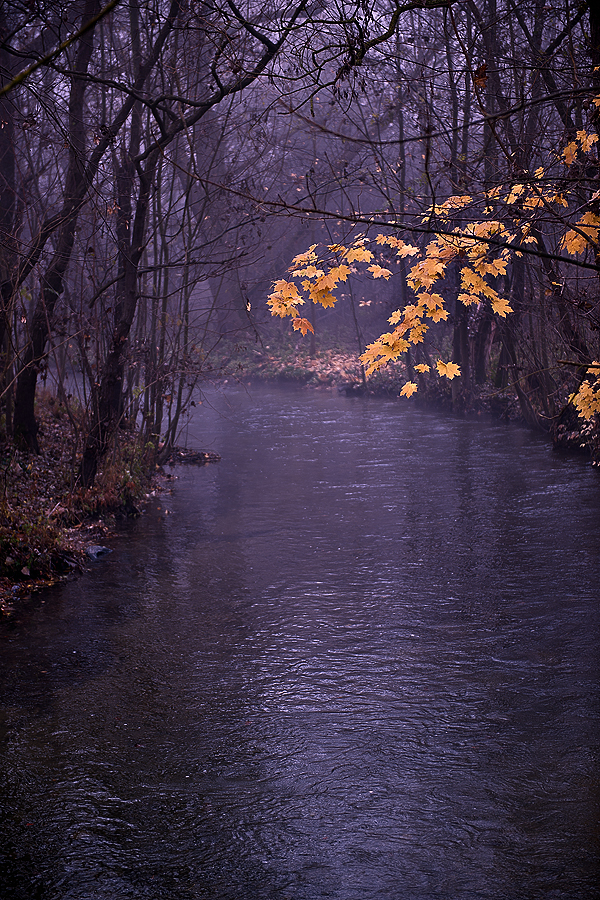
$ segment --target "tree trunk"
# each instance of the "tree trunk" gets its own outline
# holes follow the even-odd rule
[[[105,129],[88,161],[85,156],[86,130],[84,120],[84,99],[88,83],[85,77],[93,49],[93,28],[80,38],[75,65],[76,74],[72,77],[69,107],[69,161],[65,184],[65,199],[60,213],[47,219],[32,242],[32,247],[23,262],[13,284],[13,291],[20,285],[36,263],[50,235],[58,230],[57,249],[43,280],[41,293],[31,325],[30,341],[23,358],[17,385],[17,397],[15,407],[15,433],[26,446],[37,450],[37,427],[34,414],[35,392],[38,371],[44,357],[46,344],[51,328],[55,305],[63,289],[65,275],[74,241],[76,223],[87,192],[95,177],[102,159],[128,118],[136,102],[135,98],[158,60],[179,12],[180,0],[171,0],[169,11],[155,43],[144,63],[139,65],[131,92],[120,108],[110,126]],[[83,17],[85,22],[90,21],[100,8],[99,0],[86,0]]]
[[[37,438],[38,426],[35,417],[35,397],[37,376],[45,356],[46,345],[51,329],[55,306],[63,290],[65,273],[69,264],[75,237],[75,226],[86,187],[85,158],[86,131],[84,121],[84,102],[87,83],[83,76],[87,71],[93,49],[93,29],[80,39],[75,64],[75,74],[72,78],[69,102],[69,158],[65,184],[64,218],[60,228],[55,253],[42,282],[40,294],[29,329],[29,341],[23,354],[16,389],[14,420],[15,438],[29,449],[39,453]],[[83,23],[90,21],[100,10],[99,0],[87,0],[83,13]]]
[[[88,488],[93,485],[100,460],[107,452],[111,438],[119,425],[122,415],[122,389],[127,358],[129,334],[134,320],[138,298],[137,284],[139,263],[142,257],[150,195],[159,155],[158,151],[154,151],[147,160],[145,170],[140,175],[140,188],[133,228],[126,227],[131,218],[131,193],[133,185],[133,172],[127,165],[122,166],[118,176],[119,206],[119,255],[120,277],[118,282],[111,347],[105,359],[98,385],[94,387],[92,398],[92,422],[86,440],[79,473],[82,486]]]
[[[12,394],[11,379],[13,359],[12,338],[12,316],[14,297],[14,270],[17,264],[17,235],[19,227],[18,195],[15,177],[14,116],[16,99],[5,95],[0,98],[0,304],[0,395],[6,418],[6,435],[10,438],[12,431]],[[15,72],[15,57],[8,53],[4,43],[0,43],[0,85],[10,81]],[[0,7],[0,38],[9,33],[4,3]]]

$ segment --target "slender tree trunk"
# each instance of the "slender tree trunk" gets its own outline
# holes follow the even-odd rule
[[[117,298],[111,344],[103,365],[99,381],[92,394],[92,422],[86,440],[80,468],[80,480],[83,487],[92,487],[96,476],[99,461],[107,452],[111,438],[119,424],[122,413],[122,389],[128,354],[128,338],[134,320],[138,298],[137,282],[139,265],[143,252],[148,210],[152,184],[159,156],[158,151],[154,151],[147,159],[145,169],[140,175],[140,188],[130,240],[122,233],[119,249],[121,275],[117,287]],[[131,183],[127,174],[123,171],[121,188],[124,192],[129,185],[129,204],[131,204]],[[127,206],[125,192],[122,201]]]
[[[16,390],[14,421],[15,437],[29,449],[39,452],[37,437],[38,428],[34,410],[37,376],[45,355],[46,345],[51,329],[55,306],[63,290],[65,273],[69,263],[75,237],[75,227],[82,199],[86,191],[85,158],[86,131],[84,121],[84,103],[87,81],[82,77],[86,74],[93,50],[93,28],[79,42],[75,65],[75,73],[72,77],[69,104],[69,159],[65,183],[64,220],[59,230],[56,248],[52,261],[42,280],[40,294],[29,329],[29,341],[23,355]],[[86,0],[82,22],[90,21],[100,10],[99,0]]]
[[[14,272],[17,267],[17,246],[20,215],[16,180],[15,153],[15,127],[14,122],[15,98],[6,96],[0,97],[0,301],[0,395],[2,399],[0,407],[4,409],[6,420],[6,437],[12,437],[12,410],[13,389],[11,384],[13,367],[12,324],[14,297]],[[8,53],[4,41],[0,45],[0,85],[11,80],[15,71],[15,57]],[[0,41],[9,31],[5,7],[4,3],[0,7]]]
[[[50,235],[58,231],[57,248],[43,280],[39,299],[31,322],[30,341],[22,358],[17,387],[15,409],[15,435],[28,447],[37,451],[37,425],[34,412],[35,392],[38,372],[44,357],[47,339],[51,329],[55,306],[64,286],[64,278],[73,247],[77,220],[88,190],[95,177],[102,158],[127,120],[135,103],[136,93],[141,90],[150,72],[159,58],[163,47],[172,30],[179,11],[179,0],[171,0],[169,12],[146,61],[138,67],[132,90],[91,154],[88,162],[85,157],[86,131],[83,118],[87,81],[85,77],[93,49],[93,29],[86,33],[79,41],[69,103],[69,161],[65,183],[65,198],[61,212],[45,221],[32,243],[31,250],[21,265],[13,283],[13,291],[19,286],[37,262]],[[89,22],[100,9],[99,0],[86,0],[83,16]]]

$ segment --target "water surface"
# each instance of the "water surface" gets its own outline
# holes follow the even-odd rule
[[[112,900],[116,898],[255,900],[513,900],[589,900],[600,896],[599,661],[600,496],[598,475],[584,460],[560,457],[528,431],[487,422],[438,417],[411,409],[409,404],[272,388],[234,389],[208,396],[188,430],[189,445],[218,451],[223,461],[202,469],[178,468],[172,493],[161,496],[84,577],[33,602],[16,624],[2,626],[0,896],[9,900]]]

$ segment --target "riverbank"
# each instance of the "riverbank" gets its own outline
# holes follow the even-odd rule
[[[78,444],[72,423],[59,403],[49,395],[42,395],[38,407],[40,455],[24,452],[9,445],[0,446],[0,615],[11,615],[15,601],[22,600],[38,589],[75,576],[88,564],[92,547],[111,542],[118,519],[138,515],[146,499],[161,487],[154,472],[149,472],[142,458],[136,434],[123,432],[116,451],[106,460],[93,488],[85,491],[77,487],[74,480],[76,460],[73,448]]]
[[[147,499],[167,486],[169,477],[145,460],[138,434],[123,430],[114,452],[105,462],[92,489],[84,491],[74,484],[77,438],[72,421],[54,398],[43,394],[38,405],[40,455],[26,453],[9,446],[0,447],[0,615],[11,615],[15,602],[36,590],[75,576],[89,563],[90,547],[112,543],[119,520],[138,515]],[[396,397],[411,374],[404,363],[394,362],[366,380],[357,354],[333,349],[316,352],[315,356],[290,346],[279,353],[268,346],[260,349],[239,347],[222,361],[219,371],[228,373],[218,380],[228,380],[294,383],[312,389],[335,390],[350,396]],[[575,408],[567,406],[548,433],[556,449],[589,455],[594,465],[600,465],[600,431],[597,423],[587,423],[578,418]],[[525,421],[517,393],[509,389],[501,391],[481,385],[461,412],[473,416],[490,415],[505,421]],[[420,392],[407,402],[453,411],[452,384],[440,378],[421,379]],[[215,460],[214,454],[181,450],[173,453],[172,462],[198,465]]]
[[[407,380],[418,382],[419,390],[410,400],[402,397],[402,401],[456,412],[456,395],[453,399],[453,385],[449,380],[416,372],[404,361],[391,361],[383,368],[367,377],[361,364],[358,353],[330,348],[316,351],[313,355],[302,345],[282,342],[274,346],[251,347],[238,344],[228,352],[224,351],[218,363],[218,370],[240,381],[257,381],[271,383],[290,383],[313,388],[333,388],[349,396],[368,395],[373,396],[398,397]],[[498,390],[488,385],[477,385],[474,389],[469,403],[462,406],[461,412],[476,415],[486,412],[507,420],[517,420],[521,414],[517,394],[512,389]]]
[[[600,422],[582,420],[572,405],[566,403],[554,418],[547,417],[547,411],[537,408],[523,391],[518,392],[511,384],[501,390],[489,384],[474,385],[467,399],[460,393],[459,384],[436,376],[419,374],[404,361],[394,361],[367,378],[357,353],[333,349],[317,350],[313,356],[302,345],[284,342],[260,347],[237,345],[220,359],[220,368],[238,380],[249,381],[293,383],[311,388],[335,389],[349,396],[397,397],[407,380],[418,382],[419,390],[411,399],[401,398],[402,402],[410,402],[425,408],[433,408],[467,416],[489,415],[502,421],[518,422],[546,433],[556,450],[589,456],[593,466],[600,466]],[[565,402],[569,388],[564,387]]]

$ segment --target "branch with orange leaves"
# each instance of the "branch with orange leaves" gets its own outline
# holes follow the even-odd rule
[[[496,315],[504,319],[512,310],[508,302],[487,279],[505,275],[511,258],[522,256],[526,245],[539,244],[534,232],[538,210],[557,210],[554,221],[561,222],[565,230],[560,246],[568,255],[577,256],[589,250],[599,257],[600,217],[590,210],[576,220],[565,218],[563,210],[570,202],[540,167],[527,179],[507,187],[497,187],[485,195],[485,205],[478,221],[452,227],[451,218],[475,210],[477,201],[468,195],[451,197],[444,203],[429,209],[423,217],[435,233],[435,223],[441,224],[436,235],[423,250],[391,234],[378,234],[374,246],[394,251],[398,259],[417,257],[407,275],[407,283],[414,295],[414,301],[393,313],[388,321],[394,328],[367,346],[360,358],[368,374],[372,374],[422,341],[431,324],[448,319],[449,314],[444,297],[434,289],[445,277],[448,266],[453,261],[460,262],[460,291],[455,299],[466,306],[489,304]],[[336,243],[327,247],[328,254],[319,255],[316,243],[306,252],[295,257],[289,270],[292,280],[283,279],[276,282],[268,301],[272,314],[292,318],[293,328],[305,334],[314,328],[298,311],[307,296],[314,303],[326,308],[334,306],[337,300],[334,291],[363,265],[373,279],[392,277],[392,271],[376,262],[369,238],[361,234],[349,247]],[[600,364],[593,362],[587,372],[594,381],[585,380],[571,399],[580,415],[588,419],[600,412]],[[559,157],[566,168],[572,166],[579,154],[589,154],[597,140],[597,136],[581,130]],[[514,213],[518,207],[519,216],[513,216],[510,230],[501,220],[489,217],[499,202]],[[438,375],[452,379],[460,375],[459,365],[439,359],[435,364]],[[410,380],[402,388],[400,394],[410,398],[418,386]],[[422,372],[430,371],[430,366],[420,365],[415,368]],[[591,200],[600,200],[600,191]],[[600,97],[593,102],[600,107]]]
[[[452,235],[438,236],[428,244],[424,251],[393,236],[378,234],[374,245],[392,248],[397,258],[418,257],[408,273],[407,281],[415,296],[415,302],[395,311],[388,321],[395,329],[382,335],[367,347],[360,358],[369,376],[392,360],[396,360],[412,346],[422,342],[431,323],[447,319],[449,314],[442,295],[431,291],[436,282],[443,279],[449,262],[460,256],[464,263],[461,272],[462,291],[458,299],[466,305],[489,301],[497,315],[506,316],[511,310],[508,304],[485,279],[485,275],[496,275],[505,273],[509,251],[505,249],[494,259],[490,258],[489,247],[482,239],[493,233],[507,232],[499,222],[489,222],[456,229]],[[292,280],[283,279],[276,282],[268,301],[272,315],[292,318],[293,328],[305,334],[313,329],[311,323],[300,314],[300,307],[308,300],[325,308],[333,307],[337,301],[334,291],[364,264],[363,269],[374,279],[389,279],[394,272],[375,261],[375,254],[368,246],[372,241],[361,235],[349,247],[339,244],[328,245],[328,257],[320,257],[314,244],[306,252],[295,257],[289,270]],[[438,360],[436,367],[438,374],[451,379],[460,375],[460,368],[454,363]],[[413,382],[407,382],[400,394],[410,397],[417,388]],[[428,371],[430,367],[422,366],[421,371]]]

